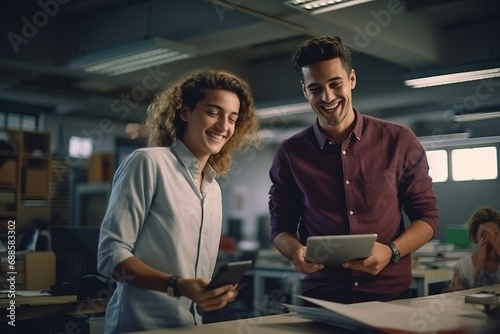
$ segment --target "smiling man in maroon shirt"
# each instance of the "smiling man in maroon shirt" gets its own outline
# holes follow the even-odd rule
[[[311,297],[346,303],[376,300],[384,301],[411,296],[412,275],[410,254],[432,238],[438,226],[438,210],[425,151],[413,132],[407,127],[363,115],[353,107],[352,92],[356,85],[356,73],[352,67],[349,51],[338,37],[325,36],[313,38],[303,43],[293,54],[294,67],[301,76],[302,91],[317,116],[316,122],[301,132],[282,142],[277,149],[270,172],[271,184],[269,205],[273,244],[284,256],[293,261],[296,271],[306,274],[303,284],[303,294]],[[379,236],[368,259],[347,262],[338,266],[327,266],[305,261],[306,237],[317,235],[363,234],[376,232]],[[405,228],[403,212],[411,223]]]

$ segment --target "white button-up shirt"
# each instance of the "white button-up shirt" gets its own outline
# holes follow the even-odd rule
[[[211,278],[216,262],[222,226],[222,203],[220,186],[215,180],[216,172],[207,164],[203,173],[202,193],[194,180],[201,177],[200,163],[180,140],[172,146],[140,149],[133,152],[119,167],[115,174],[108,208],[102,224],[99,244],[98,263],[99,271],[104,275],[110,277],[118,264],[129,257],[134,256],[156,269],[185,278]],[[170,297],[165,293],[142,288],[129,284],[119,282],[106,311],[105,333],[126,332],[147,329],[201,324],[201,317],[197,312],[195,303],[183,296],[179,299]]]

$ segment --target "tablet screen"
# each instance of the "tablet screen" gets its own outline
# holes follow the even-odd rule
[[[371,253],[374,244],[377,238],[377,234],[355,234],[351,235],[340,235],[318,236],[312,236],[307,239],[307,243],[306,260],[311,262],[322,263],[326,265],[338,265],[344,262],[354,260],[367,258]]]

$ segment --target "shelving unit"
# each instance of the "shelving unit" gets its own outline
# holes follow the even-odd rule
[[[3,141],[0,147],[0,230],[6,231],[8,220],[16,220],[16,231],[30,224],[36,218],[50,219],[51,197],[51,161],[50,146],[51,140],[49,132],[21,131],[0,128],[0,137]]]

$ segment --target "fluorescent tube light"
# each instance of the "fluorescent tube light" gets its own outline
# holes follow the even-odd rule
[[[105,49],[73,60],[70,64],[70,68],[80,70],[89,73],[109,75],[119,75],[186,58],[191,56],[196,52],[196,48],[193,46],[157,37]]]
[[[444,148],[455,147],[459,147],[463,146],[472,147],[480,145],[484,145],[495,144],[500,142],[500,136],[491,136],[489,137],[463,138],[450,138],[439,139],[432,141],[421,141],[423,147],[427,150],[434,150]]]
[[[408,76],[404,83],[408,86],[415,88],[419,88],[450,84],[500,77],[500,61],[493,61],[493,62],[473,64],[457,66],[439,70],[431,70],[419,73],[414,73]]]
[[[258,108],[257,111],[257,116],[261,119],[266,119],[276,117],[285,117],[293,115],[300,114],[307,112],[311,112],[310,104],[305,102],[303,103],[299,103],[280,106],[276,107]]]
[[[284,4],[296,9],[310,13],[311,15],[315,15],[347,7],[364,3],[369,2],[374,0],[317,0],[292,0],[288,1],[285,1]]]
[[[470,138],[471,134],[467,132],[462,132],[460,133],[444,134],[428,136],[422,136],[418,137],[419,141],[423,144],[432,144],[430,143],[439,144],[445,142],[451,141],[462,140]]]
[[[500,118],[500,111],[496,111],[494,112],[476,112],[461,114],[457,114],[453,116],[454,121],[459,122],[466,122],[473,121],[486,120],[491,119]]]

